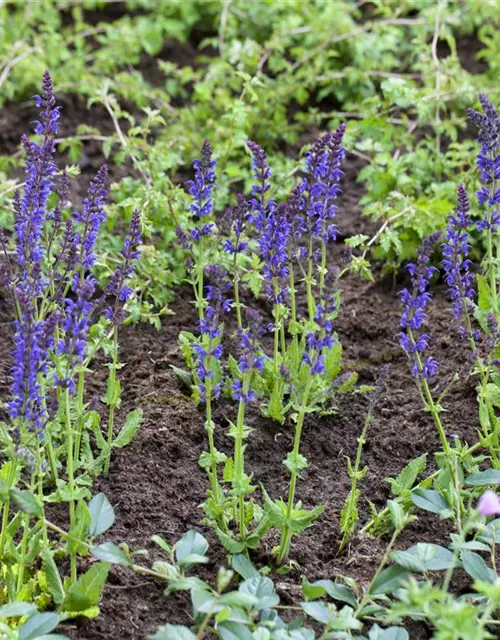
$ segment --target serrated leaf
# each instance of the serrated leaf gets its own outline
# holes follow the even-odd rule
[[[135,436],[139,428],[143,415],[143,411],[140,407],[128,413],[124,425],[118,435],[113,441],[112,447],[121,448],[127,446]]]
[[[91,518],[89,529],[89,534],[93,537],[101,535],[111,527],[115,520],[115,511],[104,493],[99,493],[89,502],[88,507]]]
[[[427,454],[418,457],[413,460],[403,468],[396,478],[387,478],[386,480],[391,486],[391,490],[395,496],[399,496],[404,492],[410,490],[414,484],[418,476],[425,471],[426,465]]]
[[[64,599],[65,595],[64,587],[62,581],[59,571],[56,565],[51,552],[47,547],[42,547],[41,554],[44,572],[45,572],[47,580],[47,584],[51,595],[56,605],[61,604]]]

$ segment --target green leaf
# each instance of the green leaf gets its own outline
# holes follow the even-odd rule
[[[465,571],[474,579],[489,583],[493,583],[496,577],[494,572],[488,567],[482,557],[478,554],[471,551],[463,551],[461,555],[462,564]]]
[[[18,601],[3,605],[0,609],[0,619],[19,617],[29,616],[37,612],[37,607],[31,603]]]
[[[443,570],[448,568],[454,564],[454,554],[447,549],[439,545],[424,543],[419,543],[405,551],[395,551],[390,554],[392,560],[409,571],[421,572]]]
[[[208,543],[204,537],[194,530],[189,530],[174,546],[176,560],[181,566],[189,563],[188,557],[191,556],[200,557],[205,556],[205,554],[208,549]]]
[[[392,565],[382,571],[372,583],[370,587],[370,593],[373,595],[381,595],[393,592],[400,587],[401,583],[408,578],[408,571],[398,565]]]
[[[143,411],[141,408],[137,408],[129,413],[126,418],[124,425],[118,435],[113,441],[112,447],[121,448],[129,444],[136,434],[137,432],[143,417]]]
[[[123,549],[111,542],[105,542],[105,543],[92,547],[91,551],[92,555],[103,562],[126,567],[131,567],[133,563],[127,556]]]
[[[236,554],[231,557],[231,567],[245,580],[250,578],[257,577],[260,575],[250,561],[245,555],[241,554]]]
[[[409,640],[409,636],[407,631],[403,628],[394,626],[383,629],[376,624],[370,629],[368,640]]]
[[[43,509],[37,497],[29,491],[22,491],[13,487],[10,491],[10,495],[12,500],[20,510],[28,514],[40,517],[43,517]]]
[[[19,630],[19,640],[34,640],[43,635],[50,633],[58,625],[60,620],[58,614],[47,612],[35,614],[22,625]]]
[[[245,542],[236,539],[230,534],[224,532],[219,528],[217,528],[216,531],[217,536],[222,545],[225,547],[230,554],[240,554],[246,547]]]
[[[308,583],[306,579],[303,580],[302,586],[304,593],[308,599],[309,597],[306,593],[307,586],[311,587],[314,589],[321,589],[323,592],[319,598],[326,593],[334,600],[346,603],[354,607],[358,604],[355,597],[351,590],[345,585],[336,583],[330,580],[318,580],[311,584]]]
[[[53,558],[53,556],[49,548],[44,546],[41,551],[41,554],[43,566],[46,576],[49,590],[56,605],[60,605],[64,599],[65,595],[64,587],[57,567]]]
[[[325,624],[330,623],[334,615],[330,609],[325,603],[318,601],[312,602],[301,602],[300,605],[303,611],[310,617],[320,623]]]
[[[418,507],[427,511],[441,515],[444,517],[449,517],[450,513],[450,508],[446,499],[442,493],[434,490],[418,488],[411,492],[411,498],[413,503]]]
[[[99,493],[89,502],[88,507],[90,513],[91,519],[89,530],[89,534],[93,537],[100,535],[109,529],[113,524],[115,520],[115,513],[113,508],[106,496],[102,493]]]
[[[500,484],[500,471],[495,469],[490,468],[484,471],[476,472],[467,477],[464,483],[469,486],[485,486],[496,485]]]
[[[481,274],[477,274],[476,279],[478,291],[478,306],[481,311],[489,311],[491,308],[491,300],[492,296],[490,287],[485,277]]]
[[[150,540],[156,544],[170,556],[173,552],[172,548],[168,544],[161,536],[157,535],[153,535]]]
[[[94,606],[99,604],[106,579],[109,571],[109,564],[104,562],[99,562],[94,565],[74,583],[70,587],[62,604],[62,609],[69,612],[74,613],[81,612]]]
[[[394,495],[398,496],[411,489],[418,476],[425,471],[427,459],[427,454],[424,454],[416,458],[403,468],[396,478],[387,478],[386,481],[391,485],[391,489]]]
[[[258,600],[255,609],[262,610],[260,609],[272,608],[278,605],[280,600],[279,596],[275,593],[275,589],[272,580],[264,576],[256,576],[246,580],[239,588],[239,592],[253,596]]]
[[[222,640],[254,640],[253,635],[246,625],[236,622],[227,621],[218,625],[217,629],[219,633]]]
[[[148,640],[197,640],[195,635],[187,626],[167,624],[162,626],[161,626],[155,634],[148,636]]]

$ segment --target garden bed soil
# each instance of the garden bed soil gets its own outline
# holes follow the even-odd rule
[[[158,533],[171,543],[193,527],[209,538],[211,564],[203,568],[202,576],[213,581],[218,567],[226,562],[226,555],[208,529],[200,524],[207,480],[196,461],[206,446],[203,415],[187,395],[172,372],[171,365],[184,366],[177,344],[179,330],[195,330],[195,315],[188,289],[181,289],[171,307],[175,314],[165,319],[159,331],[148,325],[126,326],[121,331],[121,360],[126,364],[120,372],[124,397],[117,421],[137,405],[144,409],[144,420],[138,435],[128,448],[114,452],[109,478],[96,481],[94,492],[104,491],[116,510],[116,523],[105,539],[126,543],[133,549],[146,549],[159,557],[149,538]],[[378,404],[361,461],[370,468],[360,485],[360,524],[369,518],[368,500],[380,508],[390,496],[387,477],[396,475],[413,458],[427,452],[430,469],[440,441],[431,419],[423,412],[407,361],[396,341],[400,312],[398,290],[405,284],[389,277],[372,283],[349,276],[342,284],[342,304],[338,322],[339,336],[344,348],[344,369],[358,371],[361,384],[374,384],[385,364],[390,366],[388,385]],[[295,572],[275,577],[283,604],[291,604],[300,601],[300,578],[303,574],[310,580],[349,575],[363,588],[367,586],[381,558],[388,541],[357,535],[343,554],[338,555],[339,515],[350,486],[345,457],[353,459],[367,409],[367,394],[352,393],[338,398],[338,414],[326,417],[310,416],[305,423],[302,450],[310,465],[298,485],[297,496],[307,508],[321,503],[327,506],[320,519],[292,544],[291,558],[299,565]],[[100,616],[94,620],[80,619],[66,623],[62,629],[74,640],[110,639],[139,640],[163,623],[189,624],[191,608],[187,594],[164,597],[162,584],[113,566],[104,593]],[[459,356],[458,337],[451,328],[450,306],[439,286],[428,324],[434,338],[432,351],[441,363],[438,387],[442,388],[456,371],[461,375],[447,398],[445,420],[448,435],[472,442],[476,440],[477,418],[474,386],[467,374],[468,366]],[[285,494],[288,477],[281,462],[291,446],[293,434],[289,422],[282,427],[260,417],[256,406],[250,413],[248,423],[255,429],[248,443],[247,461],[257,483],[262,483],[273,498]],[[421,513],[398,540],[398,548],[406,548],[417,542],[447,543],[447,529],[436,515]],[[337,226],[348,235],[368,228],[357,204],[361,191],[350,175],[345,181]],[[4,398],[8,391],[11,356],[11,312],[5,299],[0,304],[0,384]],[[233,418],[234,406],[223,402],[216,411],[217,447],[228,452],[231,442],[227,434],[227,420]],[[257,565],[272,564],[271,549],[277,538],[270,536],[253,559]],[[102,393],[105,371],[97,369],[92,384],[95,394]],[[412,639],[429,637],[424,626],[412,627]],[[332,261],[339,262],[344,251],[341,241],[332,250]]]

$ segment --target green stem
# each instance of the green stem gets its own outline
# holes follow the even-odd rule
[[[44,523],[44,517],[45,509],[44,505],[43,484],[43,479],[42,460],[40,446],[40,441],[37,437],[36,449],[37,469],[37,484],[38,496],[40,504],[42,508],[42,512],[43,516],[41,521],[42,523],[42,529],[44,544],[48,546],[48,539],[47,530]]]
[[[107,444],[108,448],[107,449],[104,472],[105,477],[107,477],[109,472],[111,454],[113,438],[114,421],[115,407],[116,409],[115,393],[116,373],[118,361],[118,329],[115,324],[113,335],[113,347],[112,362],[110,370],[109,383],[112,397],[110,399],[108,423]]]
[[[213,498],[217,507],[223,507],[222,492],[218,480],[217,466],[216,451],[214,441],[214,427],[212,419],[211,392],[211,379],[206,377],[206,423],[205,427],[208,435],[210,459],[211,463],[211,469],[209,473],[209,478],[211,483]],[[225,528],[222,514],[219,521],[222,528]]]
[[[239,401],[236,431],[234,459],[234,476],[240,492],[244,476],[244,450],[243,443],[244,439],[245,395],[249,392],[251,372],[246,372],[243,378],[242,387],[242,393]],[[242,541],[246,539],[245,504],[245,500],[244,495],[238,495],[238,501],[239,509],[238,509],[240,537]]]
[[[20,559],[19,558],[18,569],[17,583],[16,590],[17,598],[19,598],[23,585],[24,581],[25,563],[26,552],[27,548],[28,536],[30,529],[29,524],[30,518],[29,514],[24,516],[23,532],[21,544]]]
[[[76,413],[78,417],[77,431],[75,442],[75,458],[76,464],[79,464],[80,456],[81,443],[83,435],[84,421],[83,417],[84,393],[84,384],[85,378],[84,371],[80,371],[78,375]]]
[[[73,461],[73,434],[71,421],[70,404],[70,398],[69,389],[65,389],[65,401],[66,433],[67,459],[67,471],[70,496],[69,504],[70,514],[70,530],[73,530],[75,523],[75,503],[73,498],[75,491]],[[76,581],[76,555],[74,551],[70,551],[71,577],[71,581],[72,583]]]
[[[296,486],[298,476],[297,465],[297,460],[299,455],[301,438],[302,431],[307,404],[312,382],[312,376],[309,376],[300,408],[295,431],[292,458],[294,465],[291,474],[291,479],[289,489],[287,508],[287,521],[282,530],[280,544],[278,552],[278,564],[282,564],[287,559],[291,544],[292,534],[290,525],[293,510]]]
[[[2,558],[6,539],[9,513],[10,507],[10,499],[8,496],[4,503],[3,507],[2,524],[0,538],[0,558]],[[7,482],[10,489],[14,480],[17,468],[17,461],[15,457],[12,457],[9,463],[9,472]]]
[[[388,561],[390,552],[391,552],[397,538],[401,532],[401,529],[395,529],[392,536],[388,546],[377,569],[368,589],[367,590],[364,595],[354,614],[354,617],[358,618],[362,612],[363,608],[365,607],[371,596],[371,590],[372,586],[378,577]]]
[[[358,440],[356,456],[354,468],[352,472],[351,485],[346,522],[350,523],[350,515],[354,510],[356,503],[356,492],[358,476],[362,452],[366,439],[368,428],[372,420],[371,412],[369,412],[365,420],[362,432]],[[352,533],[352,532],[348,527],[344,532],[342,540],[338,549],[341,551],[343,550]],[[356,522],[354,522],[353,529],[354,529]]]

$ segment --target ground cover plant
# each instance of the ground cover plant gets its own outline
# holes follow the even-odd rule
[[[243,2],[94,2],[4,3],[0,77],[2,108],[0,304],[2,421],[0,447],[0,634],[8,638],[257,638],[480,639],[497,637],[499,601],[496,546],[500,519],[498,264],[500,125],[496,88],[498,3]]]

